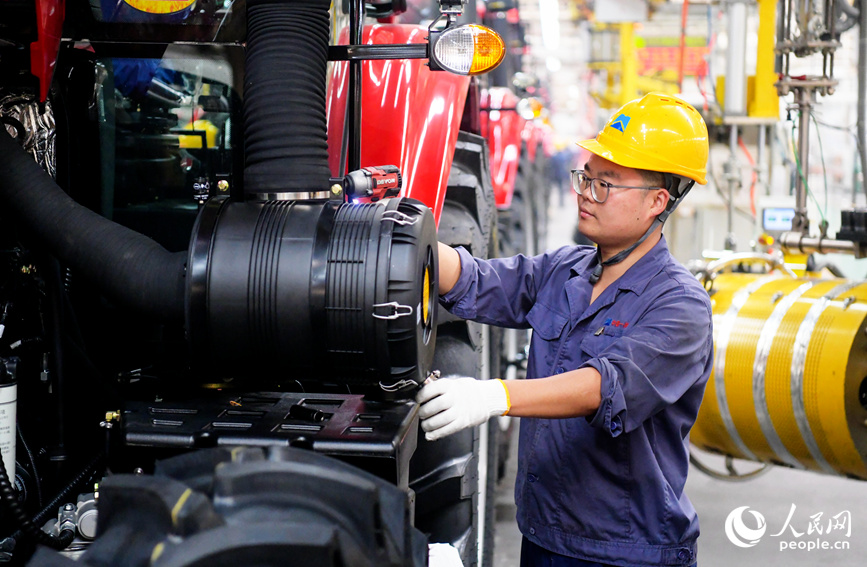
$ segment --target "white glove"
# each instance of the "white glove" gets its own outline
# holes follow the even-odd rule
[[[506,414],[510,408],[508,391],[502,380],[490,380],[484,381],[471,378],[447,377],[432,382],[423,387],[416,396],[416,401],[421,405],[419,414],[426,439],[432,441],[452,434],[467,428],[482,424],[491,417]]]

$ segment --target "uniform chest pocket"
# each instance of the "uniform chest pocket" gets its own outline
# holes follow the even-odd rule
[[[558,339],[561,335],[568,321],[568,317],[555,311],[540,303],[536,303],[532,309],[527,313],[527,320],[530,324],[533,330],[534,335],[539,337],[547,341],[552,341]]]
[[[605,325],[586,335],[581,342],[581,349],[592,358],[596,358],[613,344],[617,342],[624,334],[625,329],[621,327],[616,327],[609,325]]]

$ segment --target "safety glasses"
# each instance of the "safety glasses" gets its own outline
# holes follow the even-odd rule
[[[651,186],[635,186],[615,185],[598,178],[592,178],[586,175],[584,170],[571,170],[572,189],[582,196],[589,186],[593,200],[598,203],[604,203],[609,196],[611,188],[648,190],[653,189],[664,189],[663,187]]]

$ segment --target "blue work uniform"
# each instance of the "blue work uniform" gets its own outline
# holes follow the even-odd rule
[[[531,258],[520,256],[481,261],[460,248],[461,274],[453,289],[439,299],[446,308],[460,317],[498,326],[533,329],[527,379],[545,377],[584,367],[594,367],[601,375],[601,405],[592,416],[563,419],[521,418],[516,496],[518,526],[526,538],[539,546],[562,555],[614,565],[691,565],[696,562],[696,541],[700,531],[697,515],[684,490],[688,469],[688,434],[695,420],[713,364],[712,317],[709,296],[694,276],[671,256],[664,238],[591,302],[592,287],[588,279],[597,261],[595,247],[566,247]]]

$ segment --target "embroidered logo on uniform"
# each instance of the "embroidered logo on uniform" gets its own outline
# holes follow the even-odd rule
[[[621,132],[624,132],[631,118],[624,114],[620,114],[611,122],[610,127],[611,127]]]
[[[628,327],[629,323],[625,321],[615,320],[611,318],[607,318],[604,323],[604,325],[609,326],[620,327],[624,328],[624,329]]]

